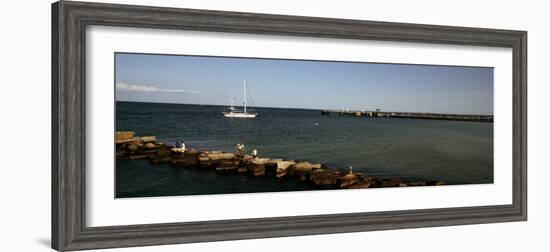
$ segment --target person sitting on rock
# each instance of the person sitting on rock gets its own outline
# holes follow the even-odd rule
[[[172,147],[172,151],[175,152],[179,153],[183,153],[187,150],[186,149],[184,142],[180,141],[177,141],[174,147],[173,149]]]
[[[349,175],[352,175],[353,173],[353,168],[350,164],[349,169]]]
[[[258,156],[258,152],[256,148],[255,147],[252,151],[252,157],[255,158]]]

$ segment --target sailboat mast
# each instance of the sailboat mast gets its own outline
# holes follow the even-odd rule
[[[246,90],[246,80],[243,81],[244,89],[244,112],[246,115],[247,111],[247,98],[246,93],[247,95]]]
[[[233,112],[234,108],[234,103],[233,92],[231,92],[231,106],[230,108]]]

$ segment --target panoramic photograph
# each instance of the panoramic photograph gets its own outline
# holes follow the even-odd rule
[[[117,198],[322,190],[376,190],[380,188],[399,187],[401,191],[420,186],[446,186],[493,183],[493,67],[423,65],[307,60],[126,53],[117,52],[115,56],[115,193]]]

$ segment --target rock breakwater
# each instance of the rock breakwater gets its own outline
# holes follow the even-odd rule
[[[392,187],[443,185],[444,181],[428,181],[410,180],[398,177],[390,178],[379,178],[370,176],[361,172],[353,172],[347,168],[330,168],[325,165],[301,160],[288,160],[260,157],[255,158],[249,155],[239,155],[235,153],[216,151],[200,151],[193,149],[188,149],[183,152],[174,150],[171,146],[157,142],[155,136],[137,136],[131,131],[121,131],[116,133],[116,157],[132,160],[143,160],[155,164],[168,164],[185,169],[209,169],[214,170],[220,174],[234,174],[258,177],[272,177],[277,180],[286,179],[293,179],[320,189],[350,189]]]

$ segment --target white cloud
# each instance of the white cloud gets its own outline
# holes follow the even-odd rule
[[[118,90],[136,92],[146,92],[167,93],[199,93],[199,91],[194,90],[172,89],[166,89],[158,88],[154,86],[139,85],[129,84],[121,82],[117,82],[119,83],[116,83],[116,89]]]

